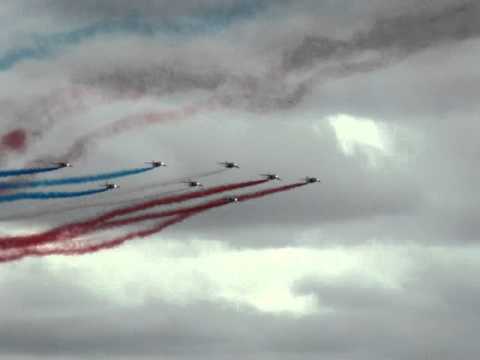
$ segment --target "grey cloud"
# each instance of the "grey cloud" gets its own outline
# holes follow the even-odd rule
[[[186,89],[199,86],[216,93],[225,104],[236,109],[256,109],[258,118],[228,122],[223,117],[235,116],[239,113],[226,111],[220,120],[214,113],[201,115],[217,119],[210,122],[178,124],[176,128],[153,128],[148,134],[144,134],[135,154],[125,154],[122,144],[115,145],[90,159],[87,167],[80,170],[103,169],[101,161],[107,159],[121,167],[127,159],[152,158],[152,149],[157,154],[169,154],[171,162],[181,161],[181,166],[168,174],[175,176],[210,169],[219,155],[242,163],[242,172],[204,180],[207,184],[246,178],[265,171],[276,171],[288,179],[295,180],[308,174],[322,176],[323,184],[252,203],[223,209],[194,218],[171,231],[180,236],[195,233],[200,229],[208,235],[238,244],[270,246],[295,242],[301,229],[324,230],[322,237],[315,240],[322,244],[333,238],[343,243],[357,243],[373,238],[395,241],[406,239],[433,242],[475,241],[479,229],[475,215],[478,211],[476,191],[477,167],[472,166],[478,157],[475,134],[479,132],[471,115],[477,111],[478,67],[478,41],[472,40],[457,44],[448,44],[427,50],[391,67],[342,79],[312,85],[312,89],[292,86],[279,74],[264,76],[256,75],[236,77],[223,69],[202,75],[201,71],[191,69],[183,60],[171,73],[164,67],[136,67],[129,73],[115,72],[104,81],[112,88],[125,86],[137,76],[141,79],[134,87],[164,94],[164,89]],[[398,157],[390,158],[390,163],[377,169],[369,167],[365,155],[361,153],[349,158],[340,152],[333,134],[326,124],[319,125],[325,136],[318,136],[307,124],[312,110],[320,122],[324,116],[340,113],[369,117],[380,123],[393,124],[401,128],[396,135]],[[286,229],[283,237],[267,236],[272,228],[280,224]],[[272,124],[265,109],[284,110],[274,114],[284,120]],[[244,132],[235,130],[237,124],[245,124],[249,130]],[[8,211],[21,210],[33,205],[19,205]],[[63,136],[69,140],[72,136],[69,129]],[[241,228],[250,224],[252,232]],[[254,231],[261,231],[262,236],[255,237]],[[293,102],[297,107],[281,106]],[[54,221],[61,221],[64,217],[58,216]],[[462,146],[458,146],[458,139],[462,139]],[[77,216],[88,215],[78,211]]]
[[[476,309],[480,294],[477,284],[471,282],[470,274],[479,270],[475,262],[467,266],[463,263],[465,258],[456,256],[449,265],[434,257],[427,259],[418,258],[408,280],[402,282],[400,288],[388,289],[377,283],[362,283],[352,277],[327,283],[310,278],[300,281],[294,288],[296,296],[312,296],[317,299],[319,308],[331,311],[301,316],[261,313],[251,308],[220,302],[199,302],[183,305],[172,305],[152,296],[144,304],[125,307],[98,295],[91,294],[70,280],[75,273],[54,274],[42,268],[41,262],[34,266],[19,266],[3,275],[0,285],[3,294],[8,294],[13,308],[0,311],[3,326],[0,330],[0,356],[34,356],[68,358],[96,358],[116,356],[133,359],[161,357],[172,359],[246,359],[350,359],[366,359],[420,360],[432,355],[437,359],[471,359],[480,351],[476,337],[478,330],[478,313]]]
[[[80,2],[73,2],[62,0],[43,0],[33,6],[40,11],[47,9],[51,13],[60,14],[69,18],[83,19],[121,17],[127,16],[132,14],[140,14],[144,16],[162,18],[169,18],[177,16],[182,16],[201,15],[210,10],[229,12],[232,9],[243,6],[245,3],[238,0],[204,0],[196,1],[182,0],[173,2],[166,0],[141,0],[133,2],[126,0],[87,0]],[[249,3],[260,7],[265,1],[260,0],[256,1],[252,1]]]
[[[295,182],[308,175],[321,177],[323,183],[311,185],[286,193],[278,194],[271,197],[216,210],[191,219],[176,228],[169,229],[169,234],[186,235],[200,231],[206,236],[211,236],[240,245],[253,246],[272,246],[295,241],[295,233],[300,228],[311,228],[329,224],[368,221],[374,216],[387,215],[394,217],[415,214],[424,200],[417,184],[408,178],[408,173],[394,165],[376,168],[370,166],[367,157],[361,152],[353,156],[346,156],[339,148],[332,130],[328,124],[318,122],[319,132],[314,132],[311,123],[299,121],[296,125],[277,125],[274,133],[267,118],[263,124],[256,123],[258,119],[247,122],[248,130],[227,132],[213,141],[210,134],[222,133],[223,126],[215,121],[203,121],[201,129],[188,122],[170,129],[163,127],[152,129],[150,133],[152,143],[144,137],[145,144],[160,142],[165,148],[172,149],[179,159],[189,159],[183,170],[173,161],[168,168],[159,172],[120,181],[122,187],[119,192],[108,196],[111,201],[125,198],[122,194],[123,185],[127,186],[153,180],[157,177],[164,179],[187,173],[192,174],[215,166],[216,161],[224,161],[223,157],[237,161],[243,166],[240,170],[233,170],[202,180],[205,185],[210,185],[258,178],[261,173],[275,171],[285,178],[285,182]],[[69,219],[73,214],[77,217],[93,216],[102,209],[84,209],[78,211],[32,220],[41,225],[48,225],[52,221],[56,223]],[[282,229],[292,235],[288,240],[280,240],[275,236],[242,236],[246,229],[267,232],[281,224]],[[13,211],[20,213],[28,208],[28,204],[19,204],[2,213],[9,217]],[[151,150],[140,152],[139,148],[136,157],[149,159]],[[248,145],[253,157],[242,150]],[[223,149],[222,158],[218,158],[217,149]],[[158,188],[160,192],[180,187]],[[281,183],[268,183],[267,187],[283,185]],[[286,152],[284,148],[289,144],[296,144]],[[193,150],[202,148],[202,157]],[[253,187],[244,192],[259,190]],[[64,203],[49,205],[62,207]],[[183,139],[189,139],[187,146]]]
[[[398,58],[435,45],[450,41],[459,41],[478,36],[480,31],[477,20],[480,12],[480,6],[474,1],[463,1],[459,4],[454,4],[435,11],[422,10],[417,14],[402,14],[398,16],[379,18],[370,30],[357,33],[348,40],[337,40],[315,35],[306,36],[299,46],[286,52],[284,59],[284,69],[293,70],[329,60],[333,58],[340,59],[350,56],[356,53],[372,50],[383,52],[389,52]]]
[[[292,44],[286,45],[293,48],[284,51],[283,66],[277,67],[278,59],[269,58],[265,66],[269,71],[261,76],[249,74],[233,74],[223,62],[235,62],[235,59],[209,55],[209,59],[215,59],[211,64],[211,70],[190,65],[179,66],[175,64],[162,62],[155,66],[147,65],[143,68],[132,71],[124,68],[95,71],[85,79],[80,78],[76,80],[109,89],[142,91],[159,94],[200,89],[221,92],[222,102],[228,106],[245,108],[249,110],[258,111],[284,110],[298,105],[312,92],[312,86],[327,79],[341,79],[355,74],[369,72],[389,66],[411,54],[446,43],[478,37],[479,29],[476,19],[480,11],[479,6],[474,2],[467,1],[460,4],[449,4],[441,8],[435,6],[425,7],[416,14],[412,11],[398,15],[391,15],[387,12],[378,19],[370,29],[354,33],[349,40],[341,40],[316,35],[314,29],[312,35],[306,35],[299,47]],[[310,78],[292,83],[285,80],[296,70],[321,64],[334,62]],[[359,56],[368,51],[377,52],[370,60],[360,60]],[[245,57],[258,57],[257,53],[244,53]]]
[[[120,69],[107,73],[102,73],[92,80],[84,79],[79,81],[96,86],[104,87],[115,93],[123,94],[129,91],[152,94],[160,96],[177,92],[188,91],[192,89],[216,90],[225,80],[225,75],[220,73],[190,73],[173,67],[161,66],[148,69],[141,69],[135,70],[127,69]]]

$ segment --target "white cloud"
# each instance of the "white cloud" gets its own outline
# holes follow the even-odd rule
[[[197,239],[182,243],[158,236],[143,242],[135,242],[117,249],[80,257],[50,257],[45,261],[54,272],[68,271],[77,275],[75,281],[80,285],[112,301],[128,305],[139,305],[152,296],[176,304],[187,304],[199,301],[225,300],[233,305],[249,305],[263,312],[288,312],[296,314],[304,314],[329,309],[315,309],[312,299],[291,292],[295,283],[306,277],[311,277],[332,283],[351,277],[358,283],[374,284],[390,288],[398,288],[417,262],[418,258],[431,250],[415,246],[384,246],[373,243],[358,247],[335,247],[319,249],[301,248],[286,248],[251,250],[238,250],[221,243]]]

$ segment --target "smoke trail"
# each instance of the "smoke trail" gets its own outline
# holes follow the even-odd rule
[[[25,129],[17,128],[3,135],[0,139],[0,153],[3,151],[11,151],[22,152],[25,150],[26,146],[27,135]]]
[[[9,262],[21,259],[28,256],[35,256],[62,255],[66,256],[79,255],[96,252],[102,250],[113,248],[135,238],[145,238],[161,231],[167,227],[178,223],[190,217],[190,213],[186,215],[176,216],[171,219],[164,221],[158,223],[152,227],[145,230],[135,231],[119,237],[101,243],[77,247],[63,244],[55,248],[48,247],[46,248],[38,248],[32,247],[21,249],[11,254],[0,254],[0,262]]]
[[[199,179],[216,175],[226,172],[229,169],[220,169],[211,171],[194,174],[187,176],[181,177],[167,181],[163,182],[155,182],[139,186],[122,192],[124,194],[133,194],[150,190],[158,188],[172,185],[179,184],[190,179]]]
[[[356,33],[348,40],[339,40],[313,35],[306,36],[300,44],[284,54],[282,66],[286,72],[312,67],[321,62],[325,61],[349,58],[355,54],[370,50],[380,52],[384,55],[388,54],[391,59],[400,59],[418,52],[424,49],[444,43],[458,41],[480,36],[480,26],[478,22],[478,17],[480,13],[479,1],[461,0],[456,3],[430,12],[425,10],[378,19],[369,30]],[[380,61],[377,67],[373,67],[372,70],[383,65]],[[356,69],[352,69],[351,73],[355,73]]]
[[[215,208],[227,205],[232,203],[226,198],[220,198],[198,205],[159,212],[155,212],[137,216],[125,218],[120,220],[106,222],[98,226],[98,229],[107,229],[134,224],[140,222],[177,215],[194,214],[200,213]],[[276,193],[288,191],[301,186],[308,185],[304,182],[302,182],[263,190],[238,196],[236,196],[239,202],[247,201],[267,196]]]
[[[130,176],[146,172],[154,169],[156,167],[150,166],[128,170],[124,170],[113,172],[98,174],[74,177],[56,179],[52,179],[6,183],[0,183],[0,189],[14,189],[25,188],[46,187],[64,185],[80,184],[112,179],[117,178]]]
[[[179,215],[185,215],[193,213],[198,213],[206,211],[214,208],[223,206],[231,203],[228,199],[224,198],[220,198],[199,205],[169,210],[161,212],[157,212],[126,218],[119,220],[106,222],[97,227],[97,230],[101,229],[101,230],[130,225],[140,222],[161,218]]]
[[[263,180],[249,181],[218,186],[203,190],[190,192],[183,194],[165,197],[139,204],[114,210],[107,212],[102,215],[84,221],[72,223],[56,227],[50,230],[37,234],[22,236],[16,236],[0,238],[0,249],[6,249],[26,247],[72,239],[79,236],[92,231],[99,225],[113,218],[124,215],[158,206],[178,203],[188,201],[197,198],[208,196],[227,191],[259,185],[267,182],[269,180],[261,179]]]
[[[40,173],[54,171],[62,168],[63,167],[59,165],[55,165],[55,166],[39,168],[28,168],[22,169],[4,170],[0,171],[0,177],[11,177],[15,176],[28,175]],[[0,189],[1,189],[16,188],[14,187],[2,187],[2,184],[0,184]],[[7,184],[6,182],[5,185],[13,185],[16,183]]]
[[[131,115],[106,125],[87,134],[77,139],[70,147],[60,158],[72,161],[76,160],[82,157],[86,152],[95,142],[139,128],[152,125],[178,120],[182,120],[192,116],[201,111],[211,109],[214,102],[210,99],[206,101],[184,107],[178,110],[172,110],[161,112],[151,112],[140,115]]]
[[[239,202],[241,202],[256,199],[270,195],[275,193],[287,191],[300,187],[307,185],[309,184],[301,181],[300,183],[296,183],[268,189],[263,190],[248,194],[237,196]]]
[[[111,35],[133,34],[151,37],[157,34],[163,34],[181,36],[195,36],[206,33],[219,31],[238,21],[252,18],[263,6],[263,1],[256,0],[237,6],[233,6],[228,10],[224,7],[209,10],[198,16],[187,17],[183,16],[165,21],[151,23],[146,19],[135,14],[121,18],[104,20],[88,26],[71,31],[33,37],[34,45],[14,48],[0,56],[0,71],[5,71],[10,69],[20,62],[28,60],[42,60],[48,58],[62,50],[71,46],[77,45],[101,35]]]
[[[81,251],[77,250],[72,251],[62,250],[55,252],[58,254],[71,255],[89,253],[108,248],[114,247],[134,238],[150,236],[164,229],[164,224],[173,225],[185,220],[191,217],[212,209],[226,205],[231,203],[227,199],[222,198],[214,200],[195,206],[156,213],[148,214],[110,222],[104,224],[99,228],[104,229],[108,229],[121,226],[131,225],[139,222],[174,216],[173,218],[162,225],[157,225],[146,231],[133,232],[122,237],[115,238],[109,241],[82,249]],[[237,197],[239,201],[247,201],[290,190],[307,185],[303,182],[268,189],[252,193],[242,195]],[[134,235],[140,233],[140,236]],[[156,226],[158,230],[154,230]],[[51,251],[49,254],[53,254]]]
[[[83,86],[74,85],[67,88],[58,89],[45,96],[41,96],[30,103],[25,104],[23,103],[12,105],[10,102],[5,105],[11,107],[12,119],[16,124],[20,123],[23,126],[14,129],[4,134],[0,138],[0,155],[13,152],[20,153],[25,152],[32,141],[37,141],[43,137],[49,130],[67,115],[77,111],[84,111],[95,105],[104,105],[114,100],[113,96],[108,96],[94,88]],[[135,99],[139,97],[138,93],[126,92],[125,97]]]
[[[76,244],[73,245],[62,243],[57,244],[57,247],[38,248],[32,247],[20,248],[16,253],[4,255],[0,254],[0,262],[15,261],[27,256],[69,255],[79,255],[112,248],[120,245],[127,241],[137,238],[142,238],[150,236],[161,231],[167,227],[181,222],[191,217],[211,209],[231,203],[225,198],[213,200],[197,206],[187,207],[179,209],[144,215],[106,223],[102,224],[99,229],[107,229],[122,226],[129,225],[143,221],[156,219],[166,217],[171,217],[171,219],[161,222],[146,230],[135,231],[119,237],[99,243],[90,245]],[[239,201],[247,201],[267,196],[272,194],[291,190],[307,184],[303,182],[268,189],[252,193],[241,195],[237,197]]]
[[[79,197],[87,196],[96,194],[104,192],[109,190],[106,187],[101,189],[87,190],[83,191],[73,192],[43,192],[19,193],[8,195],[4,195],[0,196],[0,202],[11,202],[23,200],[40,200],[59,199]]]
[[[129,207],[113,210],[102,215],[90,222],[89,226],[93,226],[107,221],[113,218],[129,214],[133,212],[142,211],[156,206],[185,202],[194,199],[208,196],[228,191],[244,188],[255,186],[268,182],[269,180],[263,179],[261,180],[249,181],[217,186],[206,189],[173,196],[165,197]]]
[[[50,208],[15,214],[0,218],[0,221],[10,221],[31,219],[44,217],[49,215],[62,214],[68,212],[96,208],[103,208],[119,206],[125,204],[131,204],[135,202],[141,202],[156,199],[162,196],[166,196],[181,193],[186,191],[186,189],[178,189],[180,190],[175,190],[158,193],[148,196],[148,195],[115,201],[105,202],[84,203],[84,204],[61,207]]]

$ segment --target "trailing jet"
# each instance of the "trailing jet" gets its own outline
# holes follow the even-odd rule
[[[111,190],[118,189],[120,186],[118,184],[112,183],[105,183],[105,185],[104,185],[107,190]]]
[[[59,168],[72,167],[72,164],[71,164],[67,162],[52,162],[52,164],[61,167]]]
[[[188,185],[190,187],[203,187],[203,186],[200,182],[192,180],[189,180],[181,182],[184,183]]]
[[[237,163],[233,162],[226,161],[224,162],[219,162],[219,164],[226,168],[230,169],[234,168],[238,168],[239,170],[240,166]]]
[[[315,183],[320,182],[322,181],[318,178],[314,177],[306,177],[303,179],[305,182],[306,183]]]
[[[225,200],[230,203],[235,203],[239,202],[239,199],[238,198],[233,196],[228,196],[230,197],[226,197]]]
[[[269,180],[275,180],[280,181],[281,179],[278,175],[274,174],[261,174],[261,176],[265,177]]]
[[[146,164],[148,164],[155,168],[158,167],[165,167],[168,165],[164,162],[160,161],[149,161],[151,162],[146,162]]]

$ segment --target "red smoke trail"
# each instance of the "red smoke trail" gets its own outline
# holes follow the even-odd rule
[[[197,104],[192,104],[176,110],[171,110],[160,112],[150,112],[139,115],[131,115],[108,124],[85,135],[77,139],[61,157],[61,159],[67,159],[71,162],[82,157],[90,146],[97,141],[127,132],[136,129],[152,125],[174,121],[184,120],[202,111],[212,109],[212,102],[210,100]]]
[[[36,256],[36,257],[52,255],[80,255],[99,251],[116,247],[134,238],[144,238],[150,236],[163,230],[167,227],[181,222],[189,217],[191,215],[180,215],[166,221],[159,222],[152,227],[145,230],[135,231],[108,241],[97,244],[88,245],[81,247],[65,247],[64,244],[58,244],[62,246],[55,248],[37,248],[33,247],[25,248],[11,254],[3,255],[0,254],[0,262],[9,262],[19,260],[24,257],[31,256]]]
[[[4,255],[0,255],[0,262],[5,262],[17,260],[27,256],[69,255],[78,255],[96,252],[101,250],[113,248],[135,238],[145,238],[161,231],[167,227],[181,222],[191,217],[199,214],[213,208],[225,205],[229,202],[225,199],[218,199],[197,206],[151,214],[105,223],[102,229],[128,225],[139,222],[164,217],[173,217],[170,219],[156,224],[152,227],[146,230],[135,231],[127,234],[101,243],[83,246],[80,243],[80,247],[67,244],[60,243],[57,248],[40,248],[30,247],[21,249],[16,253]],[[239,201],[248,201],[270,195],[276,193],[287,191],[306,185],[306,183],[302,182],[264,190],[252,193],[241,195],[237,197]]]
[[[156,213],[147,214],[139,216],[106,223],[100,226],[102,230],[134,224],[139,222],[161,218],[175,216],[171,220],[167,220],[168,226],[171,225],[176,224],[189,218],[214,208],[220,207],[230,203],[226,198],[220,198],[200,205]],[[263,190],[238,196],[237,197],[239,201],[249,201],[277,193],[283,192],[307,185],[306,183],[302,182]],[[155,227],[148,230],[148,235],[145,235],[146,232],[141,232],[143,236],[134,236],[135,233],[131,233],[119,238],[113,239],[102,244],[96,245],[95,249],[89,252],[97,251],[97,249],[111,248],[136,237],[144,237],[152,235],[164,229],[160,226],[160,230],[154,231]],[[126,236],[129,238],[125,240]]]
[[[129,214],[134,212],[146,210],[153,207],[178,203],[188,201],[197,198],[208,196],[227,191],[239,189],[259,185],[265,183],[269,180],[262,180],[250,181],[217,186],[203,190],[190,192],[183,194],[165,197],[139,204],[110,211],[104,214],[85,221],[67,224],[52,229],[38,234],[0,238],[0,250],[26,247],[61,241],[69,240],[92,231],[100,224],[116,217]]]
[[[274,188],[267,189],[251,193],[238,196],[237,197],[239,202],[246,201],[259,198],[270,195],[275,193],[287,191],[300,187],[307,185],[309,184],[301,181],[300,183],[296,183],[288,185],[286,185]]]
[[[117,100],[135,100],[141,97],[141,94],[134,92],[128,92],[116,97],[101,91],[94,87],[86,86],[74,85],[70,87],[57,89],[48,95],[37,100],[35,105],[40,108],[45,107],[48,112],[48,121],[40,132],[44,132],[60,121],[64,119],[66,115],[79,112],[86,111],[95,107],[100,106],[107,105]]]
[[[163,205],[179,203],[224,192],[244,188],[255,186],[268,182],[270,180],[264,179],[261,180],[249,181],[224,185],[221,185],[203,190],[194,191],[183,194],[157,199],[152,201],[137,205],[120,209],[114,210],[96,218],[94,223],[99,224],[105,222],[113,218],[129,214],[135,212],[146,210],[152,207]]]
[[[115,227],[119,227],[156,219],[177,215],[196,214],[215,208],[223,206],[231,203],[227,198],[220,198],[194,206],[181,208],[159,212],[155,212],[137,216],[125,218],[120,220],[104,222],[96,228],[99,229],[110,229]],[[267,196],[276,193],[288,191],[308,184],[302,182],[263,190],[238,196],[236,196],[239,202],[247,201]]]
[[[216,199],[199,205],[164,211],[151,213],[123,219],[119,220],[106,222],[98,226],[96,229],[101,229],[102,230],[134,224],[140,222],[161,218],[179,215],[185,215],[194,213],[198,213],[229,204],[231,203],[227,199],[224,198],[220,199]]]
[[[6,153],[10,153],[14,152],[18,153],[22,153],[26,150],[27,144],[27,134],[26,130],[21,128],[17,128],[7,133],[0,137],[0,156]],[[7,192],[3,189],[0,189],[0,194]]]
[[[44,123],[41,129],[31,131],[25,128],[17,128],[1,136],[0,141],[0,151],[9,151],[24,152],[27,146],[27,134],[31,134],[38,138],[44,135],[57,121],[61,120],[67,115],[75,111],[85,110],[89,107],[103,103],[107,103],[110,99],[106,99],[103,94],[92,88],[76,86],[69,88],[56,90],[50,94],[36,100],[30,107],[40,109],[45,108],[48,113],[48,121]],[[85,101],[86,97],[97,100],[96,102],[90,101],[88,105]],[[39,117],[43,116],[39,113]]]
[[[1,137],[0,142],[0,151],[5,151],[12,150],[18,152],[24,151],[26,147],[27,135],[25,129],[18,128],[9,132]]]
[[[75,85],[68,88],[64,88],[58,89],[47,95],[39,98],[27,106],[30,108],[43,110],[46,112],[37,115],[45,120],[39,129],[35,130],[20,128],[14,130],[0,137],[0,152],[12,151],[21,152],[25,151],[27,147],[27,141],[31,135],[32,140],[43,137],[51,128],[68,115],[75,113],[89,110],[96,106],[103,106],[118,100],[137,100],[146,94],[131,91],[120,95],[122,96],[112,96],[93,87]],[[32,114],[27,114],[22,117],[28,117]],[[38,121],[43,119],[34,119]]]

